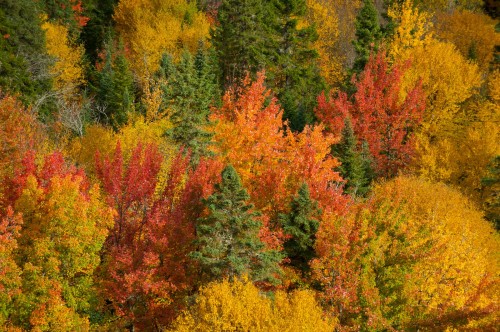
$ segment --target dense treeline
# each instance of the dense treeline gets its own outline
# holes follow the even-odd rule
[[[7,331],[296,331],[496,330],[499,324],[500,132],[500,27],[496,1],[468,0],[100,0],[0,0],[0,329]]]

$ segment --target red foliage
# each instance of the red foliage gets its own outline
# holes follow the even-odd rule
[[[26,185],[26,182],[29,176],[34,176],[38,183],[39,187],[48,190],[50,186],[51,179],[57,176],[61,178],[70,176],[73,181],[77,178],[82,178],[81,186],[83,195],[87,193],[90,185],[83,170],[77,168],[72,165],[66,163],[61,152],[56,151],[50,154],[45,157],[41,168],[37,167],[36,160],[36,152],[32,151],[28,151],[22,160],[21,167],[15,171],[15,175],[4,179],[3,183],[5,191],[1,204],[2,207],[12,206],[20,196]]]
[[[194,286],[195,268],[187,255],[192,250],[191,245],[195,235],[194,222],[204,210],[200,198],[210,195],[223,166],[218,163],[203,159],[195,170],[189,170],[189,157],[180,152],[174,159],[164,184],[159,182],[159,175],[162,163],[162,157],[156,146],[150,145],[144,148],[140,145],[135,149],[129,162],[125,164],[118,144],[112,160],[103,160],[97,155],[97,174],[107,195],[109,204],[115,207],[118,213],[115,219],[115,225],[106,244],[107,258],[103,273],[104,280],[105,296],[113,302],[113,306],[120,316],[124,317],[135,325],[145,329],[153,328],[150,324],[167,324],[173,319],[185,292]]]
[[[425,97],[420,83],[411,90],[402,101],[402,76],[406,68],[397,66],[391,69],[383,52],[371,57],[363,73],[353,81],[357,90],[352,99],[348,98],[346,93],[341,92],[336,96],[331,95],[328,100],[323,93],[318,98],[317,117],[324,122],[330,131],[337,134],[341,132],[344,122],[344,118],[349,115],[360,144],[365,140],[369,145],[370,152],[375,158],[377,170],[381,176],[391,176],[396,174],[398,169],[403,168],[407,165],[414,153],[414,141],[412,135],[413,130],[421,121],[425,106]]]

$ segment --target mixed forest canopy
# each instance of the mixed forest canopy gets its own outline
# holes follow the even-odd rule
[[[0,0],[0,331],[496,331],[500,325],[500,28],[498,1],[489,0]]]

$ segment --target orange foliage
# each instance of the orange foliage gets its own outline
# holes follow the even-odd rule
[[[211,119],[214,123],[215,152],[219,154],[223,161],[234,166],[257,208],[272,216],[287,209],[290,197],[295,194],[302,183],[306,182],[309,186],[312,198],[318,201],[324,209],[342,210],[343,203],[338,186],[342,180],[334,168],[340,163],[330,155],[330,146],[338,140],[333,134],[323,134],[323,126],[306,127],[302,133],[293,133],[286,127],[287,123],[282,121],[282,111],[276,100],[264,85],[264,73],[259,73],[256,82],[250,82],[249,78],[245,79],[243,86],[237,91],[231,90],[224,95],[222,107],[213,111]]]

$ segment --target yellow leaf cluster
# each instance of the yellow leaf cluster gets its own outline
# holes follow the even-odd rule
[[[82,166],[90,176],[95,175],[95,157],[97,150],[104,158],[111,158],[118,142],[120,143],[124,159],[128,160],[136,146],[140,143],[144,145],[153,144],[157,145],[164,156],[166,162],[172,158],[177,148],[174,143],[170,142],[164,135],[167,130],[171,128],[171,124],[166,118],[162,118],[151,121],[146,120],[143,116],[130,119],[128,124],[122,127],[119,132],[115,133],[111,128],[96,124],[88,126],[85,133],[82,137],[76,137],[67,145],[66,152],[77,164]]]
[[[406,50],[424,46],[429,42],[432,35],[429,31],[432,26],[431,20],[431,15],[425,12],[420,11],[416,8],[413,7],[413,1],[407,0],[401,5],[397,3],[388,9],[388,15],[397,25],[393,38],[390,44],[389,51],[390,56],[394,59],[398,59],[406,56]]]
[[[331,1],[319,0],[307,0],[307,5],[308,9],[305,19],[308,25],[315,25],[318,35],[318,39],[314,44],[314,48],[319,52],[319,65],[322,75],[331,86],[336,86],[343,80],[345,73],[342,65],[342,61],[336,47],[339,40],[339,24],[336,11]]]
[[[192,52],[196,50],[199,41],[205,40],[208,36],[210,25],[205,15],[197,10],[195,2],[183,0],[121,0],[116,7],[114,15],[117,31],[123,39],[128,50],[131,67],[139,81],[144,84],[148,79],[159,67],[160,59],[164,52],[169,53],[176,57],[186,48]]]
[[[231,282],[227,280],[211,284],[201,289],[194,305],[178,317],[171,331],[256,331],[276,332],[297,331],[333,331],[336,325],[334,321],[325,317],[312,292],[305,290],[299,290],[289,294],[280,291],[275,294],[274,300],[266,296],[245,277],[241,281],[237,279]]]
[[[437,22],[435,29],[437,37],[443,40],[451,42],[454,44],[464,57],[474,56],[477,63],[482,69],[487,69],[494,56],[495,45],[500,44],[500,34],[495,31],[495,26],[497,22],[486,14],[473,12],[465,10],[463,11],[455,11],[451,13],[441,13],[437,15]]]
[[[500,238],[489,223],[482,218],[482,213],[467,199],[457,191],[440,184],[434,183],[411,177],[400,177],[390,182],[377,186],[374,192],[376,197],[383,197],[394,203],[399,202],[407,215],[409,236],[416,231],[420,231],[419,237],[411,239],[413,243],[419,242],[429,246],[426,254],[419,257],[405,279],[402,295],[405,299],[405,312],[412,312],[411,319],[432,324],[433,319],[438,324],[452,326],[456,323],[446,315],[453,313],[464,313],[473,317],[472,313],[482,313],[481,324],[493,324],[498,317],[499,285],[499,267],[498,251],[500,247]],[[468,321],[469,327],[480,323],[472,318]]]
[[[431,130],[446,130],[449,126],[459,109],[459,104],[472,96],[482,83],[480,72],[477,65],[468,61],[461,55],[453,44],[432,39],[425,44],[406,50],[401,61],[411,60],[411,67],[404,73],[403,84],[407,90],[421,80],[424,91],[427,97],[427,108],[424,117],[424,126],[432,126]]]
[[[45,21],[42,25],[42,29],[45,30],[46,42],[46,46],[48,54],[55,58],[55,62],[51,69],[51,73],[54,77],[54,88],[59,91],[62,91],[66,97],[71,97],[76,87],[84,83],[84,74],[82,61],[84,53],[84,49],[82,45],[78,45],[70,40],[68,29],[63,25],[53,22]]]

